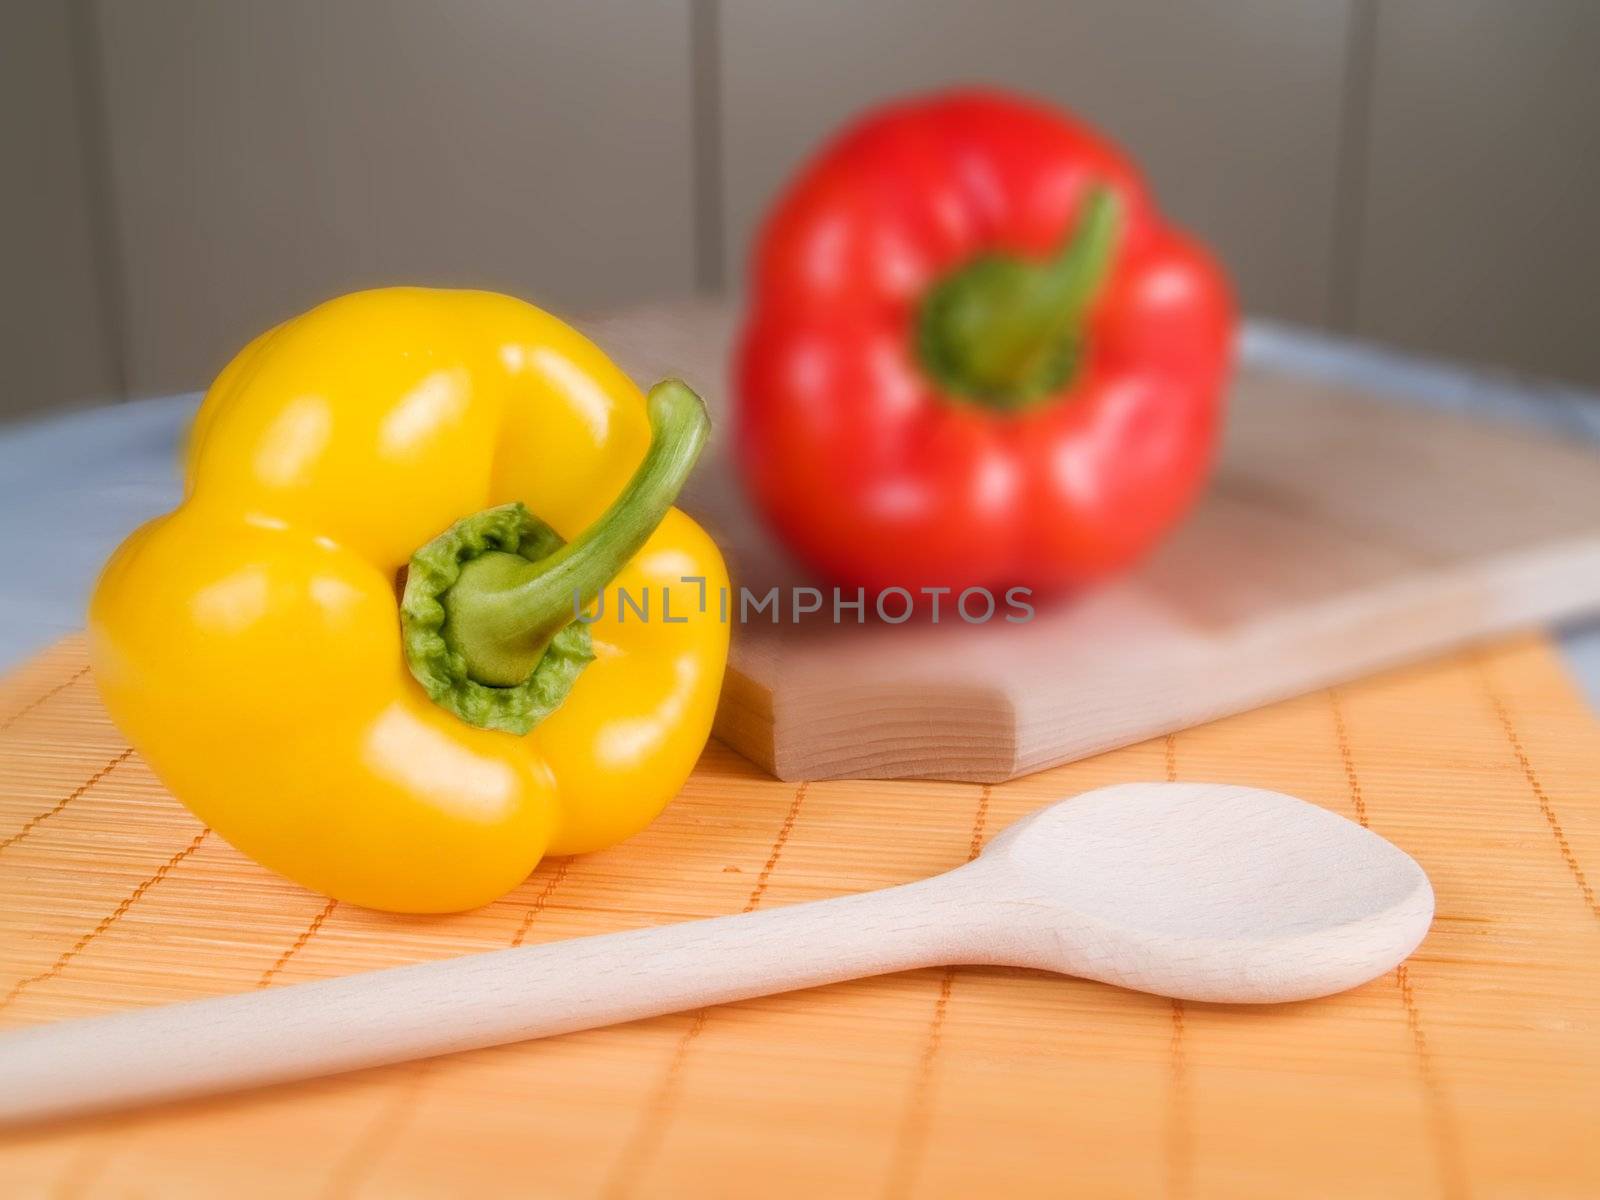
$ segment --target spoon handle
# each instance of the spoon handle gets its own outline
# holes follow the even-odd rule
[[[0,1123],[39,1119],[294,1080],[583,1029],[893,971],[959,961],[980,944],[981,905],[973,902],[973,875],[959,881],[953,873],[900,887],[744,914],[479,954],[309,983],[50,1024],[0,1036]]]

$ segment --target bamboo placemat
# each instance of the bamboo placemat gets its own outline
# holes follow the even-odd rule
[[[1434,879],[1440,916],[1420,952],[1396,973],[1332,1000],[1260,1010],[1178,1003],[1028,971],[968,968],[911,973],[235,1097],[14,1135],[0,1143],[0,1193],[9,1196],[921,1196],[1030,1195],[1313,1196],[1440,1195],[1591,1197],[1600,1192],[1600,900],[1600,730],[1543,639],[1531,639],[1301,699],[1002,785],[854,782],[781,785],[714,743],[682,795],[646,834],[606,854],[542,865],[517,892],[477,912],[448,918],[397,918],[330,903],[252,866],[175,804],[102,715],[79,640],[65,642],[0,685],[0,1021],[8,1026],[278,984],[459,953],[777,905],[910,880],[962,862],[1002,827],[1059,795],[1118,781],[1166,777],[1227,780],[1286,790],[1365,822],[1415,855]]]

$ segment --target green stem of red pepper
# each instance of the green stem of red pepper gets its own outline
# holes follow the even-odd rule
[[[1001,411],[1017,411],[1052,396],[1069,383],[1084,359],[1086,319],[1108,276],[1120,230],[1120,208],[1115,194],[1104,186],[1090,190],[1074,230],[1058,255],[1038,263],[1000,254],[985,255],[968,264],[932,289],[919,314],[918,339],[923,365],[945,389],[957,397]]]
[[[652,441],[637,471],[609,508],[573,541],[565,543],[519,503],[498,506],[462,519],[412,557],[402,604],[402,622],[408,667],[434,700],[472,724],[524,734],[560,704],[591,655],[586,628],[575,619],[637,554],[671,508],[708,438],[709,420],[700,397],[679,381],[657,383],[646,398]]]

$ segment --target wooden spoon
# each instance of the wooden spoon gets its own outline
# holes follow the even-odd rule
[[[280,988],[40,1026],[0,1037],[0,1121],[30,1120],[292,1080],[549,1035],[900,970],[955,963],[1035,967],[1185,999],[1253,1003],[1307,999],[1347,989],[1393,968],[1415,948],[1429,927],[1434,901],[1428,880],[1412,858],[1365,828],[1294,798],[1263,790],[1207,784],[1127,784],[1060,801],[1006,829],[975,861],[928,880],[889,889],[763,911],[488,953]]]

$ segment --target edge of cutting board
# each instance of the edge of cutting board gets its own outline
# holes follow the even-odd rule
[[[851,689],[819,682],[786,681],[780,696],[731,665],[714,728],[718,737],[781,780],[921,779],[995,783],[1449,651],[1472,642],[1533,628],[1600,608],[1600,537],[1479,562],[1468,568],[1443,571],[1330,602],[1299,614],[1294,623],[1219,638],[1201,651],[1169,661],[1155,648],[1139,663],[1118,662],[1101,673],[1077,673],[1073,695],[1053,698],[1046,691],[1022,692],[977,679],[882,681]]]

